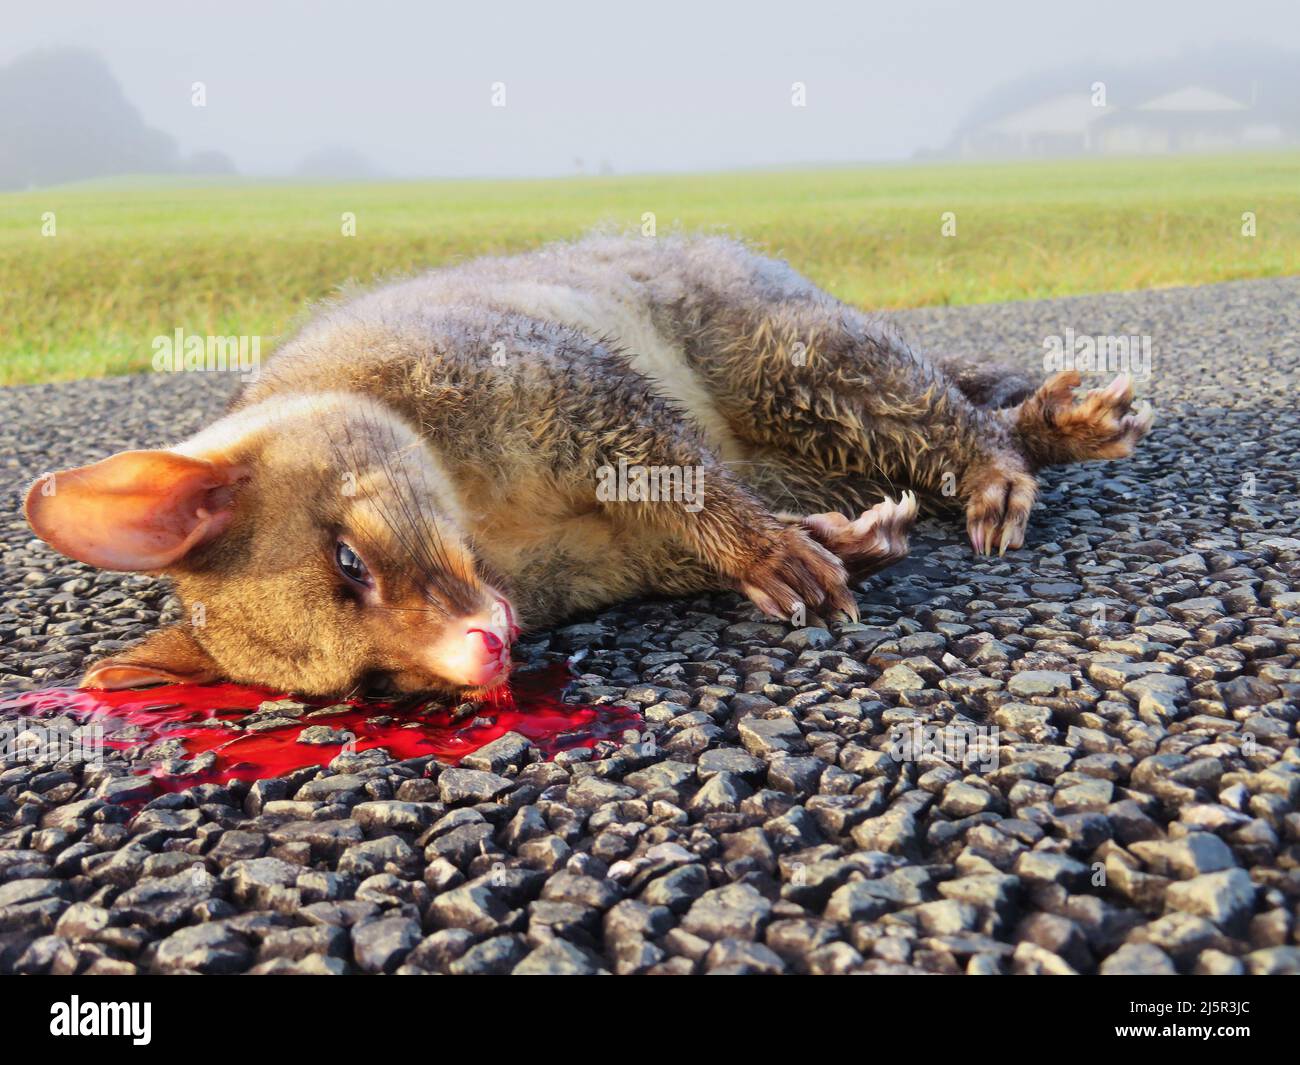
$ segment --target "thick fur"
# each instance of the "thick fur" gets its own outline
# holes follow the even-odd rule
[[[223,420],[176,450],[258,470],[238,498],[231,532],[171,571],[186,602],[207,603],[208,629],[190,634],[212,659],[211,673],[307,690],[340,690],[379,670],[414,688],[429,680],[405,660],[401,642],[418,638],[391,619],[383,633],[337,604],[328,550],[338,528],[366,538],[369,551],[392,562],[386,585],[400,587],[412,614],[473,612],[502,588],[527,627],[642,593],[683,594],[718,587],[738,588],[769,613],[790,616],[804,607],[856,612],[846,571],[868,572],[903,557],[917,502],[904,489],[965,509],[972,544],[981,551],[1020,546],[1036,490],[1034,471],[1046,463],[1126,454],[1151,421],[1126,414],[1132,390],[1114,388],[1073,408],[1070,380],[1040,383],[991,363],[927,361],[874,319],[824,293],[786,266],[727,238],[593,238],[514,257],[483,259],[385,286],[324,309],[287,342]],[[599,470],[620,464],[703,469],[703,506],[603,499],[596,492]]]
[[[546,621],[640,591],[686,592],[717,584],[716,561],[753,554],[738,525],[755,506],[804,513],[828,510],[855,513],[909,487],[965,507],[978,548],[1020,546],[1036,487],[1030,457],[1012,422],[997,411],[1032,395],[1037,382],[993,364],[927,361],[875,319],[819,290],[784,263],[761,256],[733,239],[595,237],[514,257],[477,260],[384,287],[328,309],[286,344],[241,404],[328,387],[373,397],[411,421],[441,458],[458,490],[474,547],[507,578],[527,620]],[[618,460],[661,465],[706,465],[707,516],[692,520],[670,505],[595,506],[594,469]]]

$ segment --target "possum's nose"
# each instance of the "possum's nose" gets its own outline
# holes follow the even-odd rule
[[[426,664],[443,680],[462,687],[493,687],[507,678],[511,667],[510,646],[518,632],[510,605],[501,599],[496,599],[490,608],[454,620],[441,629],[435,644],[427,652]]]
[[[504,679],[508,673],[511,662],[508,642],[509,630],[485,624],[479,618],[465,623],[452,636],[443,664],[445,675],[459,684],[470,687],[490,686]]]
[[[478,629],[471,629],[466,633],[468,670],[467,671],[468,683],[472,685],[484,685],[495,680],[509,668],[509,653],[503,640],[494,632]]]
[[[502,640],[493,632],[476,629],[469,630],[468,636],[472,637],[476,636],[481,638],[486,653],[490,656],[499,656],[500,653],[504,646]]]

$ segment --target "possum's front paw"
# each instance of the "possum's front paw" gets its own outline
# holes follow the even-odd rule
[[[843,611],[855,620],[858,616],[856,602],[848,588],[845,567],[837,557],[812,539],[799,527],[787,526],[778,533],[776,538],[740,576],[738,588],[763,612],[775,617],[790,618],[800,613],[802,608],[814,610],[826,605],[833,611]]]
[[[1016,416],[1015,427],[1027,455],[1036,466],[1128,457],[1153,424],[1154,413],[1149,403],[1134,404],[1133,382],[1128,374],[1121,374],[1105,388],[1088,391],[1076,402],[1073,392],[1082,383],[1078,371],[1064,371],[1053,376],[1032,396],[1022,404]]]
[[[837,512],[808,515],[798,521],[812,537],[842,560],[851,573],[860,576],[882,569],[906,557],[908,553],[908,532],[917,515],[917,500],[913,493],[905,492],[897,502],[887,499],[852,520]]]
[[[1008,548],[1016,549],[1023,546],[1025,530],[1036,495],[1037,482],[1025,469],[1021,459],[1004,453],[970,469],[961,485],[962,495],[966,502],[967,528],[972,545],[978,554],[1004,553]]]

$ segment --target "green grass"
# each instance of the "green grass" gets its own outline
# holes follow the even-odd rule
[[[1001,301],[1300,273],[1300,153],[1221,158],[845,168],[674,176],[324,185],[110,182],[0,196],[0,385],[116,374],[148,368],[154,337],[181,328],[190,334],[261,335],[265,352],[299,315],[305,302],[326,296],[350,280],[365,282],[470,256],[518,250],[600,226],[639,227],[643,212],[655,212],[660,234],[675,227],[730,231],[756,241],[846,300],[874,308]],[[341,236],[341,214],[357,214],[357,236]],[[957,214],[957,236],[941,236],[941,214]],[[1241,215],[1256,212],[1258,236],[1243,237]],[[42,236],[42,214],[56,215],[57,236]]]

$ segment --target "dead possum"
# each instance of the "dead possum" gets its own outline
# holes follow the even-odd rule
[[[377,684],[402,691],[493,688],[508,676],[511,643],[520,631],[643,593],[686,594],[736,588],[768,614],[857,612],[846,578],[903,558],[918,493],[962,508],[975,552],[1021,547],[1036,491],[1035,471],[1050,464],[1127,456],[1152,423],[1150,407],[1134,408],[1127,376],[1075,400],[1078,374],[1061,373],[1042,384],[1000,365],[921,357],[869,316],[821,291],[789,267],[728,238],[598,238],[436,271],[327,307],[289,341],[218,422],[170,449],[130,451],[37,481],[26,499],[26,515],[39,537],[72,558],[107,569],[161,573],[173,579],[190,618],[90,667],[83,683],[106,688],[222,679],[314,694],[349,693]]]

